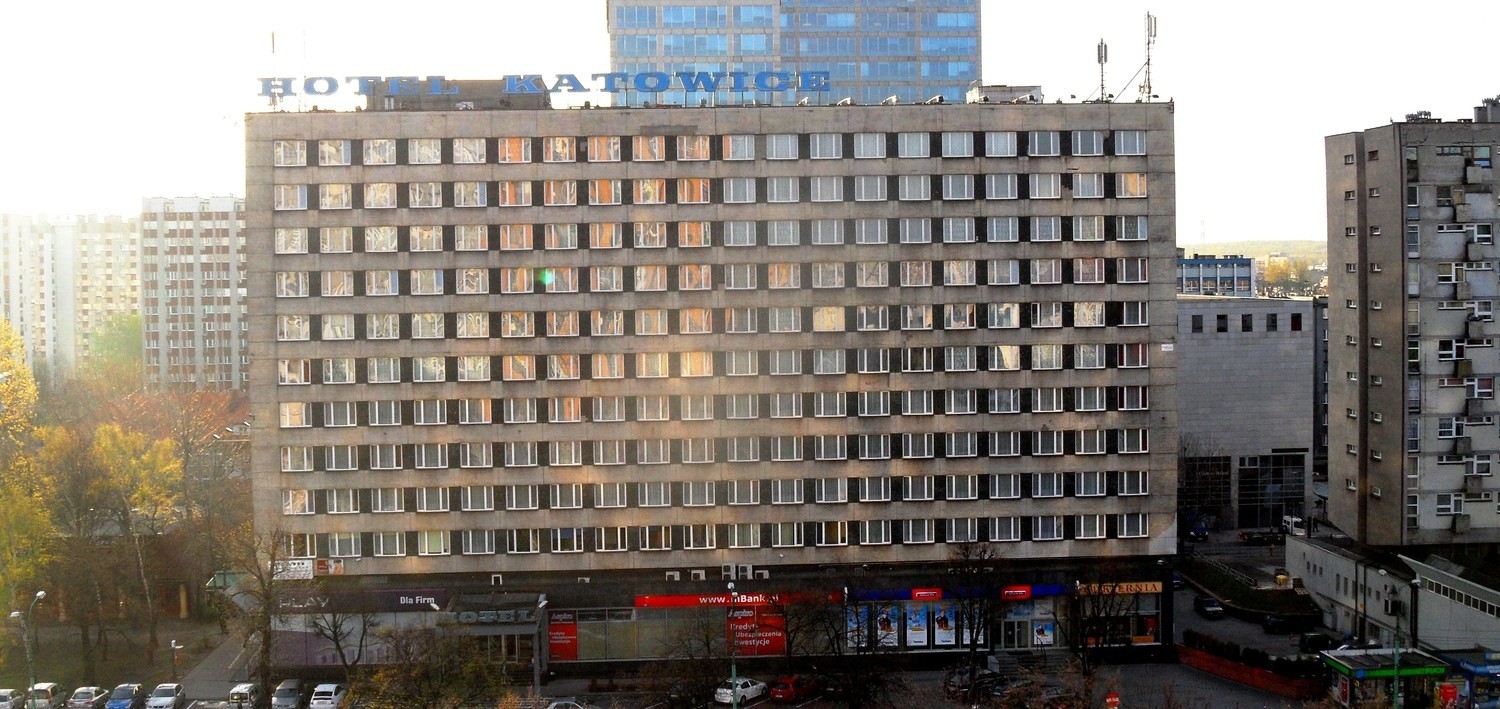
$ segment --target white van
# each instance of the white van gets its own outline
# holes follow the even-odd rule
[[[241,683],[233,687],[229,693],[228,706],[234,709],[250,709],[259,706],[261,693],[259,685],[252,683]]]
[[[1287,515],[1282,518],[1282,529],[1285,534],[1293,536],[1306,536],[1306,529],[1304,520],[1298,516]]]
[[[65,706],[66,700],[63,689],[56,683],[50,682],[36,683],[30,688],[27,709],[58,709]]]

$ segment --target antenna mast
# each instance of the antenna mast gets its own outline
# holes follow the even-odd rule
[[[1100,82],[1098,98],[1099,102],[1109,102],[1109,96],[1106,91],[1105,80],[1105,65],[1108,59],[1107,43],[1101,38],[1097,47],[1097,60],[1100,70]]]
[[[1149,102],[1154,97],[1151,80],[1151,59],[1152,51],[1157,35],[1156,18],[1148,12],[1145,17],[1145,60],[1144,79],[1139,88],[1139,101]]]

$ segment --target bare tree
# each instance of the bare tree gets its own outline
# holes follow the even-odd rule
[[[324,612],[311,614],[307,620],[315,635],[328,641],[337,655],[346,677],[352,677],[355,669],[361,664],[369,644],[380,625],[376,614],[364,609],[347,608],[338,603]]]
[[[892,694],[902,686],[899,674],[896,670],[898,651],[893,641],[894,625],[883,627],[878,618],[881,606],[860,602],[851,595],[847,584],[843,593],[832,596],[823,606],[823,612],[810,612],[807,621],[807,640],[809,649],[817,656],[817,667],[826,682],[825,691],[849,707],[888,706]]]
[[[983,542],[965,542],[950,546],[944,598],[951,599],[959,625],[968,636],[964,666],[972,678],[980,667],[982,644],[981,638],[990,639],[1006,608],[1002,595],[1004,579],[1003,560],[994,544]]]
[[[235,585],[226,591],[229,601],[240,611],[241,629],[247,647],[254,643],[252,676],[265,694],[272,688],[276,625],[286,614],[286,601],[297,596],[299,591],[306,591],[309,584],[290,573],[292,536],[279,528],[259,534],[244,529],[229,540],[230,561],[243,574]]]

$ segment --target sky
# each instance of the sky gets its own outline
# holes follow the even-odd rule
[[[271,76],[438,75],[461,79],[497,78],[506,74],[603,74],[609,66],[604,0],[572,0],[427,3],[336,0],[211,3],[158,0],[121,3],[56,1],[13,3],[0,24],[0,62],[10,77],[0,128],[9,143],[0,154],[0,214],[138,214],[143,197],[244,194],[243,114],[268,109],[257,80]],[[1489,32],[1500,25],[1500,2],[1457,0],[1428,13],[1418,4],[1388,6],[1346,1],[1233,3],[1076,0],[1066,3],[982,0],[983,83],[1042,86],[1047,101],[1085,99],[1098,92],[1097,42],[1110,45],[1105,85],[1122,100],[1135,100],[1145,55],[1144,16],[1155,14],[1158,32],[1151,65],[1154,94],[1175,102],[1179,243],[1326,238],[1322,138],[1381,125],[1423,109],[1444,120],[1471,118],[1480,100],[1500,94]]]

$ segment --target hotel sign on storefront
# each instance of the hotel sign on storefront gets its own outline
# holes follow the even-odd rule
[[[723,90],[732,92],[769,91],[825,92],[830,90],[830,73],[818,71],[764,71],[760,72],[643,72],[635,74],[616,72],[589,75],[592,86],[573,74],[559,74],[548,77],[537,74],[503,76],[503,93],[524,94],[601,91],[607,93],[630,91],[655,94],[673,90],[692,92],[713,92]],[[328,77],[263,77],[258,79],[261,89],[258,95],[273,98],[299,95],[326,96],[350,89],[357,95],[413,96],[418,95],[458,95],[461,89],[443,76],[371,76]]]

